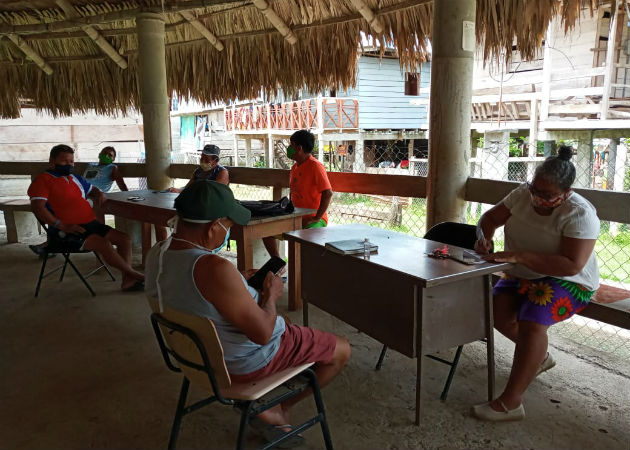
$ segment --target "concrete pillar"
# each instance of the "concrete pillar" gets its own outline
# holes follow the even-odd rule
[[[324,145],[323,134],[319,133],[317,141],[318,147],[318,160],[323,163],[324,161]]]
[[[590,188],[591,178],[592,141],[592,136],[590,132],[585,133],[580,133],[578,144],[577,155],[574,162],[576,169],[576,176],[575,187],[586,188]]]
[[[235,133],[233,136],[233,164],[234,166],[238,166],[238,137]]]
[[[427,228],[442,221],[452,221],[463,222],[465,218],[465,186],[469,171],[470,140],[472,80],[475,45],[475,28],[476,0],[441,0],[433,3],[433,21],[430,107],[429,148],[429,171],[427,183]]]
[[[275,157],[274,150],[274,141],[273,136],[270,132],[269,134],[268,141],[268,156],[267,161],[269,169],[270,168],[274,168]]]
[[[364,140],[362,136],[361,136],[355,141],[354,152],[353,172],[358,173],[364,173],[366,170],[365,166],[364,149]]]
[[[245,140],[245,146],[246,150],[245,157],[245,166],[248,167],[252,167],[252,158],[251,139],[249,138]]]
[[[168,174],[170,164],[169,99],[167,92],[165,54],[165,41],[164,20],[160,14],[148,12],[143,12],[136,15],[136,22],[138,45],[139,73],[139,82],[141,97],[141,110],[143,118],[146,161],[147,185],[149,189],[163,190],[171,186],[171,180]]]
[[[491,179],[507,181],[508,177],[509,140],[510,136],[509,131],[501,130],[503,131],[488,131],[484,132],[484,146],[481,150],[481,178],[486,179]]]

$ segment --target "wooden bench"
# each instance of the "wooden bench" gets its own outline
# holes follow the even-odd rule
[[[7,199],[9,200],[0,201],[0,208],[3,212],[6,226],[8,243],[18,243],[18,235],[15,214],[15,212],[31,212],[30,199]]]

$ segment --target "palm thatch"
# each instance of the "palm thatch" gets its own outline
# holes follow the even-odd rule
[[[290,44],[250,0],[70,0],[80,18],[69,19],[54,0],[3,0],[0,4],[0,109],[0,117],[17,117],[23,101],[58,116],[91,109],[104,114],[114,114],[139,105],[137,38],[135,34],[135,13],[150,10],[162,13],[166,24],[166,56],[168,88],[179,96],[205,102],[257,96],[262,91],[273,95],[280,89],[289,94],[303,88],[314,91],[332,87],[348,87],[354,84],[358,54],[364,34],[380,42],[381,48],[396,47],[402,66],[414,67],[431,56],[428,47],[432,23],[432,2],[428,0],[364,0],[383,26],[382,33],[376,33],[348,0],[267,0],[275,12],[297,37],[296,44]],[[559,15],[566,29],[575,25],[583,8],[595,9],[599,0],[477,0],[477,39],[485,60],[510,53],[514,41],[524,57],[534,57],[551,19]],[[123,69],[107,56],[82,29],[87,24],[92,25],[126,60],[128,67]],[[54,70],[49,76],[12,42],[17,34]],[[205,38],[180,13],[189,10],[224,46],[221,52]]]

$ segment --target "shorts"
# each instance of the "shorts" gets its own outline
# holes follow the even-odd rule
[[[56,247],[61,244],[66,249],[76,251],[82,250],[85,239],[90,236],[95,234],[104,237],[107,235],[112,228],[96,220],[95,220],[86,224],[80,224],[86,231],[79,234],[67,234],[63,237],[59,236],[60,231],[56,228],[50,227],[48,231],[49,250],[54,252]],[[60,248],[57,252],[61,252]]]
[[[336,346],[336,336],[330,333],[325,332],[307,327],[303,327],[287,323],[285,331],[281,337],[281,343],[275,355],[268,365],[256,371],[246,374],[230,374],[232,381],[238,383],[245,383],[260,379],[289,368],[310,362],[318,362],[327,363],[332,359]]]
[[[319,221],[303,225],[303,229],[309,229],[326,227],[327,225],[326,221],[324,219],[320,219]]]
[[[530,280],[506,276],[498,281],[493,290],[493,295],[504,292],[512,293],[521,302],[517,316],[517,321],[529,321],[549,326],[567,319],[587,306],[595,291],[590,291],[577,283],[552,277],[546,277]]]

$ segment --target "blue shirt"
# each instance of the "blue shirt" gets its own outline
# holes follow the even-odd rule
[[[98,188],[103,192],[108,192],[111,188],[114,180],[112,178],[112,173],[116,165],[112,163],[106,165],[98,163],[89,163],[84,175],[85,179],[90,183]]]

